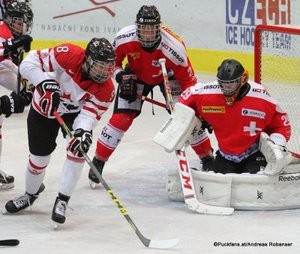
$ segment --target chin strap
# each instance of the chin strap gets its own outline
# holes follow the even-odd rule
[[[245,83],[245,84],[241,86],[239,90],[234,95],[229,97],[225,97],[226,103],[227,105],[232,106],[233,104],[236,100],[240,100],[248,93],[250,89],[250,85],[247,83]]]

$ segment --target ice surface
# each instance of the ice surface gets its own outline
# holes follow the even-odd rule
[[[57,254],[107,254],[111,253],[116,254],[127,253],[134,254],[171,253],[194,254],[219,253],[223,254],[246,253],[299,253],[300,249],[300,210],[272,211],[235,211],[232,216],[200,215],[189,210],[180,202],[172,202],[168,200],[165,188],[167,170],[171,167],[177,167],[176,154],[168,154],[160,147],[152,142],[152,138],[169,116],[164,109],[154,106],[155,116],[152,115],[152,105],[146,102],[142,114],[126,134],[122,142],[105,167],[103,176],[121,203],[127,210],[131,218],[145,237],[156,240],[165,239],[180,238],[179,244],[171,250],[148,249],[144,247],[113,201],[102,187],[95,190],[90,189],[87,178],[88,166],[86,165],[80,180],[69,204],[66,223],[57,230],[53,230],[53,225],[50,218],[53,204],[58,191],[59,178],[65,155],[65,142],[60,136],[57,141],[58,145],[53,155],[45,177],[45,190],[36,201],[32,208],[16,215],[0,215],[0,239],[17,238],[21,241],[19,247],[0,248],[0,253]],[[0,192],[0,207],[3,211],[6,201],[24,193],[24,173],[28,155],[26,125],[26,113],[13,116],[5,120],[3,128],[3,147],[1,169],[15,177],[15,189]],[[214,242],[234,244],[251,243],[255,245],[273,243],[292,243],[290,247],[253,246],[253,247],[214,246]],[[111,109],[99,124],[95,132],[95,138],[110,115]],[[190,149],[187,154],[192,163],[197,163],[196,157]],[[154,97],[161,100],[160,93],[156,91]],[[88,156],[93,156],[94,146]],[[2,89],[0,94],[9,93]]]

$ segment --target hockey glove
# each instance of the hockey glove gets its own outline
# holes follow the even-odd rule
[[[73,154],[76,156],[81,157],[83,157],[83,154],[80,152],[82,151],[85,153],[87,153],[92,143],[92,133],[91,131],[87,131],[80,128],[74,131],[74,136],[70,141],[67,149]]]
[[[211,134],[213,133],[213,127],[206,121],[202,119],[201,120],[202,124],[201,127],[203,130],[207,129],[208,133]]]
[[[285,146],[280,145],[275,143],[270,137],[267,133],[263,132],[260,135],[259,145],[259,149],[265,157],[267,162],[267,164],[264,170],[264,174],[269,175],[274,175],[278,174],[291,162],[292,158],[291,154],[290,153]]]
[[[41,96],[39,102],[40,109],[42,113],[48,116],[53,116],[53,112],[57,110],[58,107],[60,102],[60,88],[58,83],[54,80],[45,80],[36,86],[36,88]]]
[[[33,84],[29,83],[27,79],[21,79],[21,83],[23,87],[20,92],[20,95],[23,96],[26,101],[26,106],[30,105],[33,95],[34,90],[35,86],[34,88]]]
[[[28,35],[22,35],[14,39],[10,39],[4,42],[3,43],[4,53],[4,57],[7,57],[14,53],[18,52],[19,47],[20,48],[23,48],[25,52],[29,52],[31,48],[32,37]]]
[[[133,74],[125,74],[127,75],[123,75],[122,78],[121,82],[119,84],[119,94],[120,98],[122,98],[126,100],[130,103],[136,100],[137,96],[137,84],[136,86],[137,77]]]
[[[8,117],[13,113],[22,113],[26,104],[26,102],[24,98],[22,96],[18,95],[14,92],[12,92],[9,96],[5,95],[1,97],[0,98],[0,114],[5,114],[6,117]]]

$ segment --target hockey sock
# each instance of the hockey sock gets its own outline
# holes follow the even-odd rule
[[[96,154],[98,158],[104,161],[107,161],[108,159],[117,147],[124,135],[124,133],[128,130],[132,123],[135,116],[135,113],[116,113],[118,114],[113,114],[111,118],[108,123],[104,126],[100,135],[97,141]]]
[[[64,194],[65,195],[71,196],[81,175],[82,170],[85,163],[81,163],[66,159],[65,163],[64,163],[61,175],[60,182],[60,192]]]
[[[47,167],[50,161],[51,156],[50,155],[46,156],[35,156],[37,155],[30,154],[25,175],[25,180],[26,192],[30,194],[36,194],[39,189],[44,179],[46,167]]]

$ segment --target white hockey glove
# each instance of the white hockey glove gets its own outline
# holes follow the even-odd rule
[[[40,106],[42,113],[43,113],[49,117],[49,116],[53,116],[53,112],[56,111],[59,105],[60,101],[60,87],[58,83],[54,80],[48,79],[50,80],[45,80],[40,83],[36,86],[36,88],[41,97],[40,96],[39,105]]]
[[[83,154],[80,152],[82,151],[85,153],[87,153],[92,143],[92,133],[91,131],[87,131],[80,128],[74,131],[74,136],[70,141],[67,149],[74,155],[79,157],[83,157]]]
[[[264,170],[264,174],[269,175],[275,175],[280,173],[292,160],[292,156],[288,151],[286,147],[282,145],[280,145],[274,142],[267,133],[263,132],[260,134],[259,149],[262,152],[266,159],[267,163],[267,164]]]

